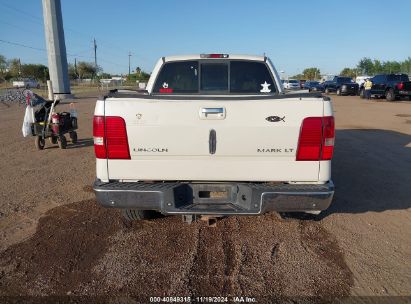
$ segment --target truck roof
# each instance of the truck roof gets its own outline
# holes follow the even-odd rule
[[[205,54],[189,54],[187,55],[175,55],[163,57],[165,62],[172,61],[197,60],[204,59],[207,59],[201,56]],[[246,60],[261,61],[265,61],[265,56],[248,55],[234,54],[225,54],[223,55],[228,55],[228,58],[211,58],[214,59],[229,59]]]

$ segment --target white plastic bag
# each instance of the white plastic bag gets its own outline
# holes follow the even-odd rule
[[[32,108],[29,104],[26,108],[22,128],[22,132],[24,137],[31,135],[31,124],[35,122],[34,115],[33,106]]]

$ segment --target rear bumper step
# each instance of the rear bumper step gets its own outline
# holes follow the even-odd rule
[[[334,186],[332,181],[325,184],[274,184],[252,183],[224,183],[220,184],[204,183],[162,182],[155,183],[135,182],[122,182],[112,181],[107,183],[96,180],[93,186],[97,200],[103,207],[149,210],[157,210],[164,214],[190,214],[213,215],[254,215],[272,211],[290,212],[297,211],[319,211],[327,209],[331,203],[334,192]]]

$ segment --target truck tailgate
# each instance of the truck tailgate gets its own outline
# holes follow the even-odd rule
[[[125,98],[105,99],[104,112],[106,116],[119,116],[125,119],[131,160],[107,160],[109,179],[132,180],[171,180],[204,181],[210,180],[229,181],[319,181],[320,161],[296,161],[296,156],[299,134],[303,119],[307,117],[320,117],[324,115],[324,101],[320,98],[302,98],[242,100],[226,100],[222,99],[198,100],[161,100],[138,98]]]

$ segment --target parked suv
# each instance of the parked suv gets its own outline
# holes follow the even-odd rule
[[[371,92],[371,96],[381,97],[385,97],[387,101],[394,101],[402,97],[411,97],[411,82],[409,81],[409,77],[405,74],[380,74],[371,78],[372,85]],[[365,93],[364,84],[360,88],[360,97],[365,99]]]
[[[304,89],[308,89],[309,92],[314,91],[322,91],[322,85],[317,81],[308,81],[304,83]]]
[[[353,81],[350,77],[345,77],[335,76],[333,80],[324,82],[324,92],[327,94],[331,92],[336,92],[337,95],[357,95],[359,89],[359,85]]]

